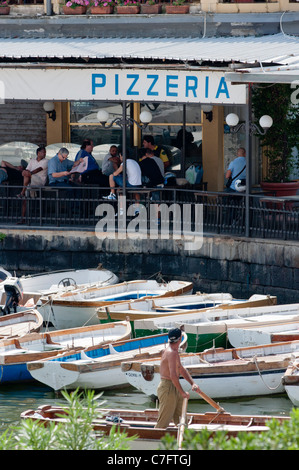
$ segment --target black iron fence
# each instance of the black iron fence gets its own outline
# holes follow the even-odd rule
[[[277,198],[262,195],[249,195],[249,217],[246,217],[246,199],[243,193],[214,192],[175,188],[159,188],[154,191],[150,189],[142,189],[137,191],[127,190],[126,195],[126,205],[121,208],[126,216],[120,216],[120,200],[111,201],[104,198],[110,193],[109,188],[89,187],[74,187],[67,189],[52,187],[45,187],[28,190],[25,198],[17,197],[22,188],[17,186],[1,185],[0,190],[0,228],[11,227],[28,227],[34,228],[45,227],[55,227],[92,230],[104,217],[108,217],[108,223],[114,224],[117,232],[119,216],[125,217],[125,223],[129,224],[135,216],[135,212],[142,208],[139,213],[146,217],[146,222],[150,228],[151,219],[155,218],[160,230],[163,226],[163,221],[168,209],[167,221],[171,232],[176,222],[175,217],[179,216],[182,230],[187,219],[190,223],[191,230],[196,230],[196,208],[201,207],[203,218],[203,234],[225,234],[235,236],[245,236],[248,232],[250,237],[295,240],[299,240],[299,197]],[[173,210],[178,209],[175,216]],[[245,230],[248,222],[249,228]]]

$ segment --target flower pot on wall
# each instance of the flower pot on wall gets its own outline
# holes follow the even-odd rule
[[[294,196],[296,195],[299,188],[299,181],[293,181],[289,182],[280,183],[270,182],[260,182],[261,187],[266,195],[275,197]],[[292,202],[285,202],[285,206],[283,203],[275,203],[268,202],[267,205],[268,208],[275,208],[282,211],[283,207],[287,210],[292,210],[293,204]]]
[[[101,6],[103,7],[97,6],[92,6],[90,10],[90,13],[93,14],[104,15],[108,14],[112,14],[113,12],[113,6],[107,5],[109,6]]]
[[[299,181],[293,181],[289,182],[279,183],[265,182],[261,182],[261,187],[267,194],[271,194],[278,197],[281,196],[281,197],[286,196],[291,196],[296,195],[296,194],[299,189]]]
[[[63,13],[66,15],[81,15],[86,14],[87,8],[88,7],[79,5],[74,8],[63,6]]]
[[[140,12],[140,6],[138,5],[127,5],[125,6],[118,6],[117,9],[117,13],[120,14],[139,14]]]
[[[162,4],[156,3],[158,4],[149,5],[151,4],[142,4],[141,7],[141,13],[144,14],[160,14],[162,11]]]
[[[189,5],[166,5],[165,8],[166,13],[169,14],[185,14],[189,13]]]
[[[6,7],[0,7],[0,15],[9,15],[10,11],[10,7],[8,6],[4,6]]]

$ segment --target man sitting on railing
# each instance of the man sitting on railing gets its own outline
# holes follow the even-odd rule
[[[25,197],[26,190],[29,185],[32,187],[38,187],[45,186],[47,178],[48,161],[45,159],[46,155],[46,149],[44,145],[41,145],[36,151],[36,158],[32,158],[29,162],[26,168],[22,173],[24,186],[20,194],[17,195],[17,197],[21,198]]]

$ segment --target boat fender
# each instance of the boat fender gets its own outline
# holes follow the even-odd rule
[[[141,371],[143,378],[147,381],[152,381],[154,378],[154,366],[152,365],[142,364],[141,367]]]
[[[106,416],[106,421],[114,423],[122,423],[123,421],[123,419],[118,416]]]
[[[118,353],[111,344],[108,345],[109,347],[110,354],[118,354]]]

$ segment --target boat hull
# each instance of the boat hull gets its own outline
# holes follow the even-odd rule
[[[299,364],[298,360],[296,361],[292,362],[287,369],[282,379],[282,382],[285,388],[285,390],[289,398],[296,407],[299,407]]]
[[[255,396],[261,396],[277,394],[284,392],[284,388],[281,382],[281,378],[286,368],[263,372],[260,376],[258,371],[253,372],[230,374],[222,374],[219,376],[213,374],[209,374],[198,376],[192,376],[193,381],[210,397],[216,399],[222,399]],[[160,374],[155,374],[154,378],[151,382],[146,383],[141,373],[131,372],[127,372],[126,375],[130,384],[147,395],[153,397],[157,397],[157,390],[160,380]],[[183,389],[190,394],[190,400],[197,400],[200,398],[197,393],[190,391],[190,384],[182,378],[180,382]]]
[[[16,339],[0,341],[0,383],[16,383],[35,380],[27,368],[27,363],[32,361],[43,360],[57,356],[62,356],[72,355],[83,350],[90,351],[89,354],[92,355],[95,348],[112,342],[129,339],[131,335],[131,328],[129,322],[115,323],[106,326],[100,325],[93,327],[84,327],[73,329],[32,334]]]
[[[200,389],[210,397],[223,399],[227,398],[271,395],[285,392],[282,378],[293,358],[299,358],[299,342],[290,342],[288,343],[278,343],[274,345],[266,345],[259,347],[219,350],[213,349],[204,353],[181,355],[181,362]],[[160,360],[147,360],[149,361],[122,362],[122,370],[126,375],[129,383],[133,386],[147,395],[155,397],[160,380]],[[199,399],[198,394],[190,390],[190,383],[180,377],[180,382],[183,389],[190,394],[190,399]]]
[[[168,341],[168,334],[160,335],[136,339],[115,343],[104,348],[94,349],[71,356],[38,362],[32,362],[27,365],[28,369],[33,377],[37,380],[49,386],[55,390],[80,388],[85,389],[99,389],[101,390],[129,386],[126,375],[122,373],[121,364],[124,360],[140,360],[157,357],[160,357],[163,351],[167,347]],[[187,338],[183,332],[181,347],[185,346]]]
[[[48,322],[58,329],[81,326],[85,324],[92,325],[114,321],[124,321],[106,314],[100,319],[97,312],[98,308],[127,301],[129,299],[135,299],[152,297],[164,297],[183,294],[192,292],[193,284],[189,282],[179,281],[172,281],[167,284],[160,284],[155,281],[130,281],[102,288],[94,288],[75,291],[59,295],[44,297],[40,298],[41,304],[38,308],[40,312],[44,317],[44,321]],[[127,314],[121,317],[126,320]]]

